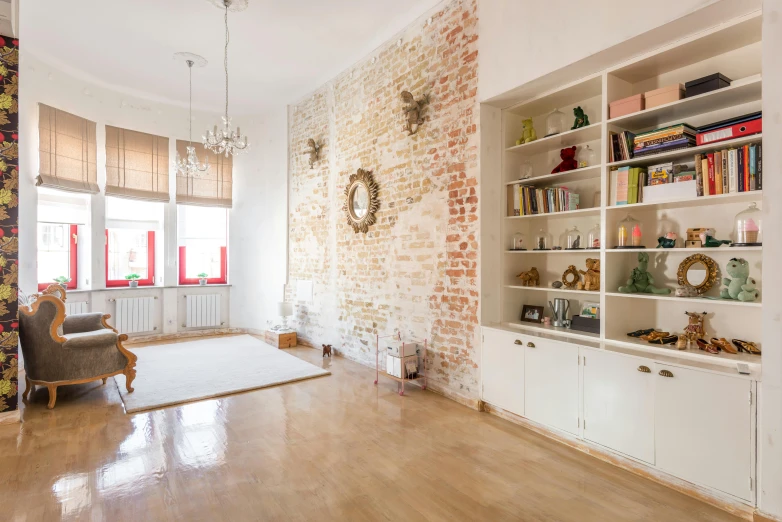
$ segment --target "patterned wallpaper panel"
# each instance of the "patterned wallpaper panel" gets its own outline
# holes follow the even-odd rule
[[[18,81],[19,41],[10,37],[0,36],[0,178],[3,182],[0,186],[0,412],[17,410],[18,348],[18,194]]]

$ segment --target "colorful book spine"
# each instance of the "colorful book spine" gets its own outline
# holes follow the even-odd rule
[[[629,170],[628,179],[628,189],[627,204],[634,204],[638,203],[638,187],[639,169],[634,167]]]
[[[744,155],[744,150],[741,146],[737,151],[737,184],[738,192],[745,192],[744,177],[744,164],[745,160]]]
[[[715,194],[723,194],[722,177],[722,156],[720,151],[716,151],[718,152],[713,153],[713,166],[715,181]]]
[[[704,183],[702,167],[702,155],[696,153],[694,163],[696,184],[697,196],[700,197],[704,195]]]
[[[762,143],[757,143],[757,165],[756,169],[757,173],[757,181],[756,185],[758,190],[762,190]]]
[[[756,147],[754,143],[749,146],[749,162],[750,190],[756,190],[756,163],[757,159],[756,152]]]
[[[714,167],[714,153],[707,153],[707,169],[708,175],[709,195],[716,195],[716,181]]]
[[[628,204],[628,197],[629,167],[621,167],[618,171],[617,175],[616,196],[616,205],[624,205]]]
[[[738,192],[737,177],[737,171],[738,167],[737,162],[737,153],[736,149],[728,149],[728,184],[730,193],[734,193]]]
[[[744,152],[744,183],[745,191],[751,191],[750,185],[749,172],[749,146],[745,144],[743,148]]]
[[[721,160],[722,164],[721,168],[723,193],[729,193],[729,182],[728,178],[729,174],[728,169],[728,153],[727,149],[721,150]]]

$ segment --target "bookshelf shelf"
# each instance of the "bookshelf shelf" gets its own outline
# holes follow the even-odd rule
[[[706,206],[725,203],[731,203],[757,201],[762,200],[762,191],[757,191],[742,192],[692,198],[657,202],[645,202],[628,205],[617,205],[607,207],[607,211],[623,210],[628,212],[634,209],[652,210],[661,209],[673,209],[678,208]]]
[[[760,74],[740,81],[734,82],[728,87],[670,103],[649,109],[608,120],[608,124],[617,126],[630,131],[639,131],[660,126],[671,121],[684,121],[693,116],[716,111],[751,102],[760,101],[762,93],[762,82]]]
[[[559,173],[542,175],[523,180],[517,180],[506,183],[507,186],[518,185],[556,184],[585,180],[588,179],[600,179],[603,165],[599,164],[594,166],[586,167]]]
[[[618,292],[605,292],[606,297],[616,297],[632,299],[645,299],[667,301],[674,301],[690,303],[697,303],[697,306],[706,305],[710,304],[724,306],[735,306],[744,308],[762,308],[762,303],[758,301],[752,302],[745,302],[727,299],[712,299],[701,297],[693,297],[687,298],[668,295],[642,294],[629,294]]]
[[[598,206],[593,208],[578,209],[574,210],[550,213],[519,216],[506,216],[506,219],[512,220],[557,217],[578,216],[599,215],[601,210]]]
[[[713,254],[739,252],[762,252],[762,247],[725,247],[709,248],[705,247],[695,248],[647,248],[643,249],[639,248],[629,249],[606,249],[606,254],[633,253],[646,252],[650,254],[654,253],[675,254],[690,255],[693,253],[709,253]]]
[[[666,161],[671,161],[691,157],[698,153],[719,150],[762,141],[762,133],[752,135],[701,146],[688,148],[625,160],[606,164],[609,169],[616,167],[627,166],[641,166],[652,165]]]
[[[600,341],[600,335],[593,333],[576,331],[562,327],[546,326],[542,324],[509,322],[506,326],[522,330],[526,330],[555,335],[559,335],[563,337],[582,340],[593,341]]]
[[[521,153],[531,156],[583,143],[600,139],[602,126],[598,122],[585,127],[573,130],[569,130],[553,136],[543,137],[529,143],[506,148],[506,152]]]
[[[583,255],[599,255],[601,249],[587,249],[567,250],[561,249],[563,250],[508,250],[504,252],[507,254],[560,254]]]
[[[580,294],[597,296],[601,295],[599,291],[591,291],[562,288],[553,288],[549,286],[542,286],[536,287],[516,285],[505,285],[505,288],[519,290],[523,290],[545,292],[575,294]]]
[[[704,360],[723,365],[732,364],[738,362],[744,362],[760,366],[761,362],[761,357],[744,353],[732,354],[721,352],[718,354],[713,354],[694,348],[689,348],[685,350],[679,350],[673,345],[660,345],[648,343],[644,341],[628,337],[627,340],[611,339],[606,338],[603,342],[607,345],[626,348],[639,349],[653,353],[664,353],[665,355],[693,360],[704,361]]]

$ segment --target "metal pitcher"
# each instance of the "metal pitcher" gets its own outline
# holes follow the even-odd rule
[[[561,298],[555,298],[553,304],[549,300],[549,305],[552,312],[552,325],[556,327],[563,327],[568,318],[569,306],[569,301]]]

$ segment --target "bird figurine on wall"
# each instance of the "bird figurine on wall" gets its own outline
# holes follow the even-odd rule
[[[314,139],[310,138],[307,142],[309,149],[304,152],[309,155],[309,165],[311,169],[314,168],[315,164],[319,159],[322,145],[318,145]]]

